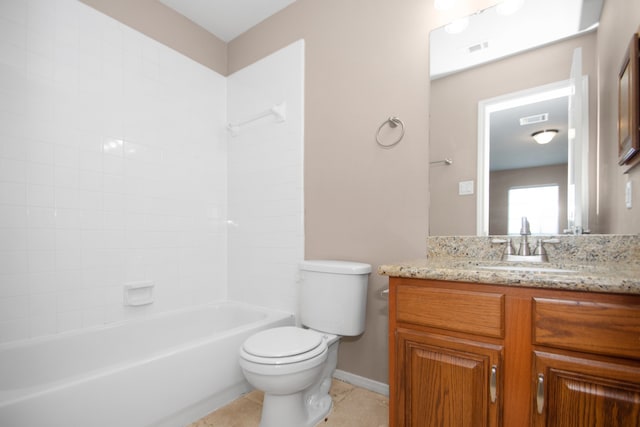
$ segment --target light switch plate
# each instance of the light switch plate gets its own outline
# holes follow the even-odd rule
[[[459,182],[459,195],[470,195],[474,194],[474,182],[475,181],[472,180],[468,181],[463,181]]]

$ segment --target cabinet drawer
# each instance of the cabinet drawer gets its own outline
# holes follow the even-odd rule
[[[598,354],[632,358],[636,359],[640,358],[640,305],[630,305],[577,300],[534,298],[533,309],[534,331],[533,336],[534,344],[543,345]]]
[[[397,321],[449,330],[500,338],[504,336],[504,294],[428,288],[415,286],[399,286],[397,290],[396,305],[396,315]]]

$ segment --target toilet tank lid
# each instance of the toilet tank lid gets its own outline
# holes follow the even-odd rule
[[[300,270],[307,271],[322,272],[344,274],[366,274],[370,273],[372,268],[370,264],[350,261],[332,260],[305,260],[300,263]]]

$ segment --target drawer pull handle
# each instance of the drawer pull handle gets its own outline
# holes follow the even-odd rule
[[[492,365],[491,369],[490,384],[490,395],[491,403],[495,403],[497,398],[497,367],[496,365]]]
[[[544,375],[542,374],[538,374],[537,389],[536,397],[537,403],[537,410],[538,414],[542,414],[544,407]]]

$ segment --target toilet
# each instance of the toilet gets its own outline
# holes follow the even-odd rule
[[[371,268],[369,264],[347,261],[325,260],[307,260],[300,263],[299,315],[301,327],[280,327],[261,331],[249,337],[241,346],[239,362],[245,377],[252,386],[264,392],[264,397],[260,427],[313,427],[323,420],[332,408],[332,400],[329,393],[333,374],[337,365],[339,338],[343,336],[355,336],[364,333],[368,279]]]

